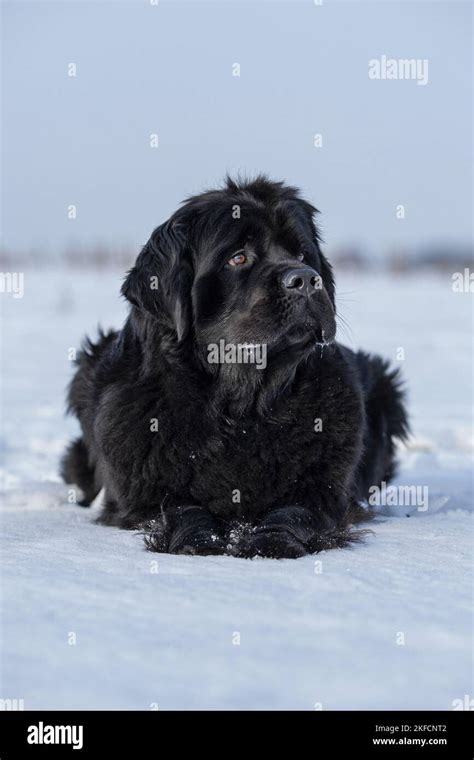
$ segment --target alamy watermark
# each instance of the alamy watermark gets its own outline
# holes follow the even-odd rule
[[[472,273],[469,268],[465,268],[463,272],[454,272],[452,275],[452,288],[453,292],[458,292],[467,293],[469,292],[474,293],[474,270]]]
[[[12,293],[14,298],[23,298],[24,294],[24,273],[20,272],[0,272],[0,293]]]
[[[368,75],[370,79],[377,80],[416,80],[418,85],[426,85],[429,80],[429,64],[428,59],[399,59],[389,58],[385,55],[381,55],[380,58],[370,59],[368,63]]]
[[[24,698],[0,698],[0,711],[24,711]]]
[[[83,725],[54,725],[44,724],[41,720],[39,723],[28,726],[27,743],[33,745],[53,744],[72,745],[72,750],[83,749]]]
[[[212,343],[207,346],[208,354],[207,359],[209,364],[255,364],[258,370],[266,369],[267,363],[267,344],[261,344],[242,343],[242,344],[227,343],[222,338],[218,343]]]
[[[429,502],[429,491],[428,486],[416,485],[389,485],[383,480],[380,485],[374,485],[369,488],[369,494],[368,503],[372,506],[415,506],[420,513],[428,510]]]
[[[474,698],[469,694],[465,694],[462,698],[454,699],[451,704],[453,711],[462,711],[464,710],[469,711],[474,711]]]

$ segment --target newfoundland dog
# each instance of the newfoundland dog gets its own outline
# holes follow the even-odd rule
[[[393,477],[395,442],[407,436],[408,426],[399,379],[382,358],[350,350],[336,342],[335,288],[331,267],[321,251],[314,209],[294,188],[262,176],[250,181],[227,180],[225,187],[193,197],[152,233],[124,282],[122,292],[132,307],[122,330],[101,334],[97,342],[87,341],[77,361],[78,368],[69,389],[69,409],[78,416],[83,434],[67,448],[61,471],[66,482],[77,484],[84,494],[83,505],[88,506],[103,487],[105,493],[100,523],[142,531],[149,550],[180,554],[229,554],[240,557],[293,558],[349,543],[361,534],[352,526],[368,515],[362,505],[369,488]]]

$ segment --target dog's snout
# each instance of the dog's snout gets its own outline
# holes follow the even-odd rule
[[[315,290],[319,288],[319,278],[315,270],[314,270],[309,267],[299,267],[287,270],[282,277],[281,283],[284,288],[290,290],[295,293],[299,293],[303,295],[309,295]]]

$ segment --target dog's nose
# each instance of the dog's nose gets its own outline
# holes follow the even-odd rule
[[[299,268],[288,269],[283,275],[281,282],[284,288],[291,290],[295,293],[299,293],[303,295],[311,295],[312,292],[320,288],[320,279],[315,270],[314,270],[309,267],[297,267]]]

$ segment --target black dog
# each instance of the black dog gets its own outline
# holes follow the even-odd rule
[[[300,198],[297,189],[259,177],[252,182],[227,180],[226,188],[191,198],[166,222],[154,231],[125,281],[121,292],[133,306],[123,329],[87,343],[78,360],[79,367],[70,387],[69,406],[81,421],[82,435],[65,453],[62,472],[65,480],[81,487],[87,506],[104,486],[105,502],[101,523],[144,530],[148,548],[160,552],[243,556],[295,557],[348,543],[358,536],[351,526],[367,513],[358,504],[367,497],[369,486],[391,479],[394,469],[394,440],[406,437],[408,426],[398,379],[382,359],[351,351],[334,342],[336,330],[334,282],[330,266],[321,251],[314,222],[315,208]]]

